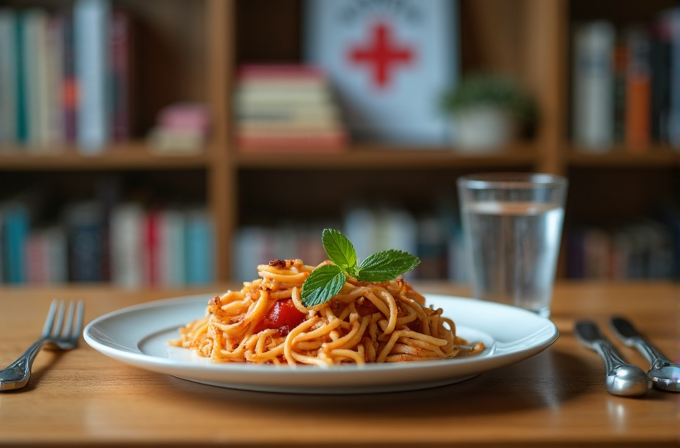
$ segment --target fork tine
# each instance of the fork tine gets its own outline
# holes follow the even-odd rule
[[[52,330],[57,310],[58,303],[56,299],[54,299],[51,304],[44,325],[42,335],[43,339],[49,337]]]
[[[84,306],[83,301],[79,299],[77,307],[77,313],[73,336],[77,343],[79,338],[82,331],[83,322]]]
[[[69,301],[68,307],[68,311],[66,319],[66,323],[64,325],[61,330],[61,337],[70,337],[72,329],[73,322],[74,308],[74,301]]]
[[[58,337],[62,331],[64,319],[65,309],[65,305],[62,299],[59,303],[59,310],[57,316],[57,320],[55,325],[52,330],[52,336]]]

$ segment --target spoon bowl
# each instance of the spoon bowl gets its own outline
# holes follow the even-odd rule
[[[648,375],[651,379],[655,387],[662,390],[674,392],[680,392],[680,368],[677,364],[665,363],[657,367],[654,367],[648,371]]]
[[[674,392],[680,392],[680,365],[674,363],[664,355],[646,339],[642,335],[625,317],[617,316],[611,319],[611,325],[614,332],[624,344],[635,348],[650,362],[650,369],[647,373],[656,388],[660,390]]]
[[[637,366],[629,364],[622,364],[615,368],[606,375],[606,388],[609,393],[620,396],[639,396],[644,394],[652,387],[652,381],[646,372]]]
[[[618,353],[610,342],[604,337],[595,323],[588,320],[581,320],[576,322],[574,329],[575,336],[581,343],[597,352],[604,362],[606,374],[605,378],[606,390],[613,395],[629,397],[645,395],[652,386],[652,381],[645,371],[635,365],[626,362]]]

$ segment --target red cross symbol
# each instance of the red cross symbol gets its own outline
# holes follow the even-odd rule
[[[353,64],[367,64],[372,71],[372,78],[378,89],[383,89],[387,87],[390,81],[391,70],[398,64],[409,65],[413,59],[413,54],[411,49],[407,47],[398,45],[393,39],[392,31],[385,23],[377,23],[372,30],[371,41],[363,46],[350,49],[349,58]]]

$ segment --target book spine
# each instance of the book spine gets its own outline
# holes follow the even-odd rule
[[[624,145],[626,133],[626,74],[628,67],[628,49],[625,42],[617,41],[614,50],[614,62],[613,68],[614,74],[613,111],[613,138],[615,143]]]
[[[15,66],[17,71],[16,76],[16,142],[22,144],[28,142],[28,128],[27,89],[25,60],[25,43],[24,41],[25,13],[22,12],[17,15],[17,19],[15,23],[16,61]]]
[[[67,268],[68,262],[66,236],[63,226],[54,226],[49,228],[45,232],[46,246],[46,270],[47,282],[51,284],[60,284],[67,282],[68,274]]]
[[[67,214],[67,220],[69,255],[69,280],[76,282],[99,282],[103,281],[102,272],[102,230],[101,209],[96,202],[79,202],[70,205]]]
[[[27,75],[31,84],[29,91],[31,99],[29,103],[31,108],[29,112],[30,128],[30,145],[39,150],[43,150],[48,146],[50,129],[49,115],[50,107],[49,88],[50,76],[48,64],[48,15],[43,9],[35,9],[30,12],[30,24],[29,31],[31,38],[31,46],[28,57],[30,61],[31,73]]]
[[[47,23],[46,38],[46,60],[47,58],[46,69],[47,78],[46,107],[47,118],[46,127],[46,143],[52,145],[57,145],[61,144],[65,141],[64,136],[63,111],[61,94],[63,83],[64,68],[63,67],[64,56],[63,33],[63,18],[57,14],[49,18]]]
[[[671,46],[670,27],[668,14],[666,13],[659,16],[655,21],[653,25],[653,34],[650,52],[652,84],[651,111],[651,137],[653,141],[664,144],[669,142],[668,129],[668,124],[670,109],[670,99],[671,85],[670,81],[671,65]]]
[[[192,285],[203,285],[210,284],[214,278],[214,268],[213,237],[212,226],[207,212],[203,210],[195,210],[189,212],[187,223],[186,242],[186,252],[187,284]]]
[[[140,204],[132,203],[123,203],[114,207],[110,215],[110,241],[111,275],[112,282],[117,285],[125,287],[140,287],[143,283],[143,232],[144,212]]]
[[[15,54],[16,48],[15,30],[16,14],[14,10],[7,8],[1,8],[0,11],[0,145],[5,144],[13,144],[16,140],[16,72],[15,66],[17,58]]]
[[[109,142],[109,66],[108,46],[109,4],[107,0],[78,0],[74,6],[74,11],[76,71],[79,84],[78,95],[78,114],[77,143],[83,153],[88,154],[100,153]]]
[[[671,92],[670,109],[668,128],[670,145],[674,148],[680,150],[680,8],[675,8],[669,13],[669,17],[671,36],[671,65],[670,76]]]
[[[111,13],[110,42],[111,72],[111,87],[112,115],[111,136],[113,141],[118,142],[129,140],[131,136],[131,116],[132,84],[131,69],[132,57],[131,53],[132,45],[132,23],[129,14],[120,10],[115,10]]]
[[[638,153],[648,151],[650,142],[651,92],[650,42],[648,32],[642,27],[629,30],[627,36],[627,42],[629,54],[626,77],[626,145],[629,151]]]
[[[25,248],[29,233],[30,227],[30,222],[29,213],[26,207],[21,204],[14,204],[7,208],[4,216],[5,220],[4,225],[5,249],[5,257],[6,282],[9,284],[22,284],[26,282],[26,255]]]
[[[75,32],[74,27],[73,14],[71,10],[67,10],[62,13],[63,23],[62,29],[63,37],[63,75],[61,99],[63,112],[63,133],[65,141],[70,144],[76,144],[77,126],[77,114],[78,102],[77,98],[78,84],[75,68]]]
[[[144,265],[143,271],[144,273],[144,284],[148,286],[157,286],[160,282],[161,275],[160,272],[161,260],[160,262],[161,240],[160,220],[159,216],[160,212],[156,210],[149,210],[146,214],[144,221],[143,237]]]
[[[12,284],[22,284],[26,282],[26,273],[25,269],[26,263],[26,254],[24,249],[28,236],[29,229],[27,212],[21,206],[13,207],[13,208],[7,216],[5,225],[7,258],[6,257],[7,277],[7,283]]]
[[[595,152],[602,152],[608,150],[613,143],[613,52],[615,40],[615,30],[611,23],[602,20],[577,26],[574,31],[573,97],[572,116],[574,142],[583,148]]]

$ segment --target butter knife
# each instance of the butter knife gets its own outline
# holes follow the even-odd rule
[[[650,364],[649,376],[652,380],[655,387],[665,391],[680,392],[680,365],[674,363],[665,356],[639,333],[632,323],[624,317],[616,316],[611,319],[610,324],[615,335],[627,346],[635,347],[647,360]]]

